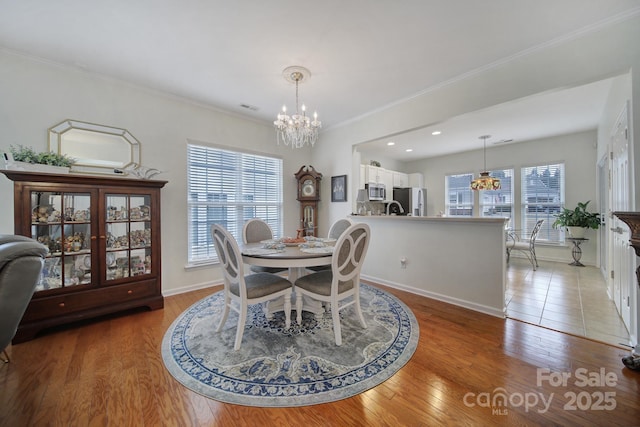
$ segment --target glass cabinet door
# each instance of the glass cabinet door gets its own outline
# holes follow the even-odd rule
[[[31,236],[49,248],[49,253],[45,259],[43,270],[36,291],[55,289],[91,284],[91,220],[90,216],[91,206],[91,193],[53,192],[32,191],[30,196],[31,200]]]
[[[151,273],[151,243],[152,239],[151,230],[151,195],[125,194],[106,194],[106,250],[105,254],[106,272],[106,280],[109,281]]]

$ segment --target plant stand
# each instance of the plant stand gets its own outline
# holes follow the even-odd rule
[[[585,267],[580,261],[582,253],[580,246],[583,242],[590,239],[584,238],[578,238],[570,237],[566,239],[569,240],[573,243],[572,256],[575,261],[569,264],[569,265],[581,267]]]

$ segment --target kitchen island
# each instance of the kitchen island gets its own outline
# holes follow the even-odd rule
[[[505,218],[381,216],[354,216],[352,221],[367,223],[371,229],[371,240],[362,271],[362,277],[389,286],[499,317],[504,317],[506,275]]]

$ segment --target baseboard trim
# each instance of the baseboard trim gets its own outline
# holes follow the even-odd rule
[[[474,311],[501,318],[506,318],[505,308],[499,309],[465,300],[460,299],[412,287],[399,283],[361,274],[361,278],[372,282],[377,283],[393,288],[429,298],[454,305]]]
[[[165,297],[177,295],[193,291],[199,290],[216,286],[223,285],[222,280],[215,282],[205,282],[191,285],[178,288],[175,288],[167,290],[163,290],[162,294]]]

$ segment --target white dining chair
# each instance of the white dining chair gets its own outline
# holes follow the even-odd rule
[[[336,345],[341,346],[342,340],[339,311],[353,305],[363,328],[367,328],[360,306],[360,271],[367,252],[370,236],[370,227],[365,224],[353,224],[345,230],[336,243],[332,258],[331,269],[310,274],[297,279],[295,283],[297,322],[301,325],[302,317],[302,297],[304,296],[330,304]],[[351,301],[340,304],[340,302],[351,297]]]
[[[328,237],[330,239],[338,239],[344,232],[349,226],[353,225],[353,221],[348,218],[343,218],[335,221],[332,225],[329,230]],[[329,264],[325,266],[308,267],[308,269],[314,271],[318,271],[327,270],[331,268]]]
[[[513,243],[507,243],[506,252],[507,250],[507,262],[509,264],[511,252],[515,250],[524,253],[527,258],[531,263],[534,271],[539,267],[535,250],[535,245],[541,226],[544,221],[543,219],[537,221],[527,241],[522,241],[517,233],[509,233],[509,238],[513,239]]]
[[[245,222],[242,232],[243,241],[245,244],[252,243],[258,243],[265,240],[269,240],[273,239],[273,233],[271,227],[263,220],[259,218],[253,218]],[[250,270],[257,273],[264,272],[277,274],[287,270],[286,268],[266,267],[254,265],[250,266]]]
[[[338,239],[350,226],[354,224],[352,220],[348,218],[342,218],[334,222],[330,228],[328,234],[328,238],[333,239]]]
[[[256,304],[279,298],[284,298],[285,327],[290,328],[292,286],[289,281],[278,275],[264,272],[244,276],[244,266],[241,253],[236,240],[225,228],[215,223],[210,228],[223,274],[224,282],[224,311],[216,332],[220,332],[227,320],[230,309],[236,311],[239,316],[234,346],[234,350],[238,350],[241,345],[249,305]]]

